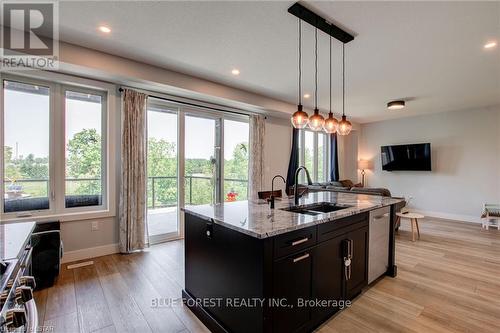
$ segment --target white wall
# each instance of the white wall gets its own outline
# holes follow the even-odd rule
[[[357,172],[358,150],[359,130],[354,130],[347,136],[338,136],[339,139],[338,142],[339,174],[340,180],[348,179],[353,181],[355,184],[357,181]]]
[[[367,186],[389,188],[394,196],[414,196],[410,206],[431,216],[478,222],[483,202],[500,203],[500,107],[482,109],[450,112],[365,124],[361,125],[361,134],[359,150],[359,158],[373,161],[374,169],[367,172]],[[380,147],[384,145],[412,143],[423,143],[430,142],[432,151],[432,172],[411,172],[407,171],[389,172],[381,170]]]

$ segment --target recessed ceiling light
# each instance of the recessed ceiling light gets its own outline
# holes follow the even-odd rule
[[[109,27],[102,25],[98,27],[98,30],[104,33],[110,33],[111,31],[111,29]]]
[[[307,93],[302,96],[306,99],[310,98],[310,94]]]
[[[387,104],[387,108],[390,110],[396,110],[403,109],[405,106],[405,101],[401,100],[395,100],[397,101],[392,101],[388,103]]]
[[[484,46],[485,49],[488,49],[493,48],[497,46],[497,42],[496,41],[493,41],[486,43]]]
[[[234,75],[239,75],[240,73],[240,71],[239,70],[235,68],[236,69],[232,69],[231,73]]]

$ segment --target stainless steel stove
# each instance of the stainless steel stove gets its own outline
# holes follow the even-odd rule
[[[38,322],[38,317],[36,305],[33,295],[33,291],[35,288],[35,281],[31,274],[31,258],[32,248],[28,245],[24,250],[19,259],[11,259],[0,262],[0,271],[1,275],[0,282],[0,305],[1,309],[0,322],[0,332],[37,332]]]

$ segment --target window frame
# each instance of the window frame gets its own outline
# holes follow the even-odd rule
[[[330,140],[328,140],[328,134],[322,132],[318,132],[310,130],[306,129],[299,131],[299,166],[304,165],[305,161],[305,132],[313,133],[313,170],[308,170],[310,174],[311,178],[314,183],[318,182],[318,172],[320,162],[323,166],[323,178],[322,183],[329,181],[330,162],[330,148]],[[319,134],[323,134],[325,139],[322,147],[323,153],[323,161],[318,161],[319,143]],[[301,184],[306,182],[305,174],[301,172],[300,179]]]
[[[157,237],[150,238],[150,243],[153,244],[169,240],[180,239],[184,238],[184,225],[185,221],[183,208],[186,206],[185,199],[185,133],[185,116],[198,117],[212,119],[219,123],[219,128],[216,128],[216,144],[220,142],[218,155],[223,159],[224,155],[224,120],[238,121],[250,124],[250,115],[245,114],[233,113],[231,111],[217,110],[210,109],[210,104],[206,107],[202,105],[198,106],[184,104],[179,97],[179,102],[173,101],[169,95],[158,93],[152,93],[148,98],[148,104],[158,108],[171,109],[175,109],[177,114],[177,156],[178,160],[177,165],[178,207],[178,232],[175,234],[169,234]],[[223,202],[222,192],[224,187],[224,163],[219,158],[218,185],[216,203]],[[248,134],[250,141],[250,125]],[[247,182],[247,197],[249,189]]]
[[[55,211],[54,192],[55,186],[53,179],[55,178],[54,169],[55,158],[54,157],[55,152],[54,149],[53,137],[49,135],[49,166],[48,193],[49,207],[48,209],[6,213],[4,212],[5,192],[5,167],[4,163],[5,117],[5,112],[4,107],[5,103],[4,92],[4,81],[10,81],[32,85],[37,85],[49,88],[49,133],[52,133],[55,127],[54,123],[53,110],[55,103],[54,93],[56,89],[55,85],[51,82],[35,79],[30,77],[26,78],[2,74],[0,77],[0,83],[1,87],[0,96],[0,151],[0,212],[1,220],[5,220],[11,218],[19,218],[36,216],[42,214],[54,215]]]
[[[25,73],[0,73],[0,80],[2,87],[0,94],[0,162],[0,217],[1,221],[28,221],[34,218],[40,221],[55,219],[63,221],[81,220],[116,216],[116,177],[119,172],[116,168],[116,148],[118,140],[117,129],[119,125],[119,116],[117,87],[113,84],[52,72],[45,72],[37,70],[33,70]],[[49,106],[49,209],[6,213],[4,211],[4,134],[4,91],[3,84],[5,80],[44,86],[50,88]],[[102,105],[102,156],[101,163],[105,166],[101,168],[102,178],[102,204],[98,206],[77,207],[65,208],[66,140],[65,94],[66,90],[95,94],[103,96]]]
[[[70,212],[83,212],[107,209],[108,203],[108,189],[107,184],[108,174],[107,165],[108,161],[106,157],[108,156],[108,135],[107,130],[108,126],[107,107],[107,93],[101,90],[97,90],[93,88],[87,88],[65,84],[60,86],[60,96],[62,104],[62,112],[59,118],[63,120],[63,137],[62,139],[64,143],[63,147],[64,165],[64,174],[66,174],[66,110],[66,92],[70,91],[101,96],[101,198],[102,205],[77,207],[66,207],[65,203],[66,195],[66,176],[62,181],[62,185],[60,183],[56,191],[64,194],[63,205],[61,209]],[[57,178],[55,179],[60,181],[62,179]]]

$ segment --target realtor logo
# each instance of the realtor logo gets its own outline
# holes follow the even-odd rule
[[[30,69],[34,68],[43,69],[57,69],[57,61],[59,48],[58,41],[58,3],[47,1],[39,2],[1,1],[1,20],[2,30],[1,34],[2,60],[0,66],[4,69]]]

